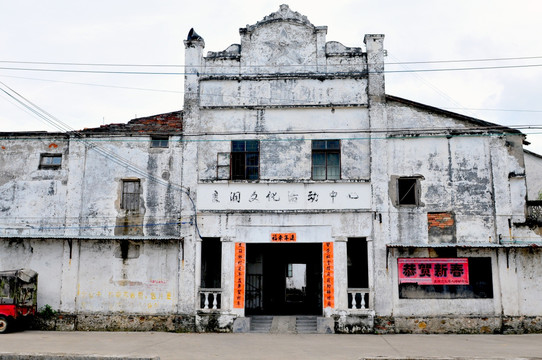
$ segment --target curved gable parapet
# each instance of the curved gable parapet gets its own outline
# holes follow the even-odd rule
[[[327,31],[327,26],[316,27],[305,16],[293,11],[286,5],[281,5],[279,11],[271,14],[255,24],[240,29],[241,41],[241,54],[240,59],[243,72],[248,73],[297,73],[320,72],[324,71],[323,66],[325,62],[325,38]]]
[[[207,58],[219,58],[238,59],[240,56],[241,48],[240,44],[233,44],[223,51],[218,52],[214,52],[210,51],[207,54]]]
[[[300,74],[317,76],[339,74],[343,76],[348,73],[358,77],[364,77],[368,75],[367,60],[367,53],[360,47],[348,47],[336,41],[326,42],[327,26],[315,26],[303,15],[290,9],[288,5],[283,4],[278,11],[266,16],[255,24],[240,29],[240,44],[234,44],[222,51],[210,52],[203,58],[206,75],[218,76],[258,75],[259,76],[292,75],[296,76]],[[373,42],[369,44],[374,47]]]
[[[313,29],[317,28],[308,20],[306,16],[302,15],[299,13],[291,10],[288,5],[282,4],[277,12],[271,13],[270,15],[266,16],[260,21],[253,25],[248,25],[244,28],[239,29],[241,34],[250,33],[254,32],[257,28],[273,22],[281,21],[285,21],[292,22],[304,25]]]
[[[363,55],[363,50],[359,47],[347,47],[339,42],[335,41],[331,41],[326,43],[325,47],[326,55],[329,56],[359,56]]]

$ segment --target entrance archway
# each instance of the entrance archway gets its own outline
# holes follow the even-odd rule
[[[258,243],[254,244],[249,243],[246,247],[246,275],[245,298],[245,314],[250,315],[322,315],[322,243],[292,243],[284,244],[268,243],[262,244]]]

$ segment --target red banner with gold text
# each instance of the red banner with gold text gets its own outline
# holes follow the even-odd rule
[[[245,286],[246,246],[246,243],[235,243],[235,264],[234,287],[234,308],[240,309],[244,308]]]
[[[323,290],[324,308],[329,307],[334,308],[334,263],[333,242],[323,242]]]

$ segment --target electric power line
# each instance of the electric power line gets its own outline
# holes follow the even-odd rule
[[[59,120],[5,84],[0,82],[0,83],[6,87],[9,91],[0,88],[0,90],[29,110],[43,120],[54,125],[61,130],[68,131],[76,135],[77,138],[83,135],[81,133],[71,130],[69,126]],[[178,186],[156,177],[147,171],[137,167],[136,165],[116,154],[93,143],[89,143],[88,146],[109,160],[130,170],[141,177],[165,186]],[[187,191],[180,186],[181,191],[185,192],[192,203],[194,210],[194,223],[199,234],[199,230],[197,227],[197,213],[193,200]],[[139,225],[135,226],[153,226],[178,225],[178,221],[174,223],[158,223]],[[82,229],[96,227],[100,228],[107,227],[117,227],[117,225],[102,225],[92,226],[77,226],[74,228]],[[48,229],[52,230],[59,229],[68,229],[72,227],[63,226],[61,227],[48,227],[50,228],[39,227],[39,229]],[[412,129],[400,129],[403,131]],[[486,129],[484,126],[480,129]],[[505,127],[495,126],[499,128]],[[435,131],[435,129],[430,130]]]
[[[123,71],[101,70],[81,70],[59,69],[30,68],[12,67],[0,67],[0,70],[19,71],[49,72],[68,73],[106,74],[110,75],[114,74],[119,75],[154,75],[177,76],[195,75],[202,76],[231,76],[233,77],[274,75],[285,76],[289,73],[264,73],[260,72],[252,73],[248,73],[234,72],[230,73],[210,72],[163,72],[141,71]],[[435,68],[400,70],[386,70],[373,72],[367,71],[353,71],[341,72],[341,71],[329,73],[321,72],[312,72],[320,76],[331,75],[362,75],[374,73],[389,73],[436,72],[464,71],[485,70],[509,69],[518,68],[529,68],[542,67],[542,64],[526,64],[522,65],[483,66],[475,67],[451,68]],[[317,68],[317,65],[302,65],[308,68]],[[299,75],[299,73],[295,73],[292,75]],[[311,72],[306,73],[311,74]]]
[[[175,68],[194,67],[193,65],[175,64],[139,64],[117,63],[98,63],[64,62],[32,61],[8,60],[0,60],[0,63],[17,64],[50,65],[73,66],[85,66],[108,67],[171,67]],[[416,61],[406,61],[386,62],[385,65],[399,65],[422,64],[455,63],[481,62],[498,61],[525,60],[542,59],[542,56],[525,56],[523,57],[513,57],[493,58],[471,59],[436,60]],[[280,67],[301,67],[306,65],[294,64],[284,64]],[[268,67],[268,65],[245,65],[245,67],[251,68]],[[335,66],[351,66],[348,64],[336,64]],[[215,67],[221,67],[219,64]]]
[[[192,205],[194,214],[197,214],[196,205],[190,194],[189,190],[182,186],[164,180],[151,174],[145,170],[140,168],[125,158],[91,142],[84,144],[89,148],[95,151],[109,160],[129,170],[139,176],[155,183],[178,190],[185,194],[186,194]],[[15,96],[1,87],[0,90],[25,107],[34,113],[41,119],[51,124],[59,129],[63,132],[69,132],[79,137],[83,136],[81,133],[74,130],[53,116],[18,93],[2,82],[0,83],[6,87],[17,96]],[[194,220],[195,225],[198,236],[201,238],[196,220]]]
[[[0,77],[4,77],[21,79],[37,81],[51,82],[78,85],[92,86],[99,87],[113,88],[133,90],[170,93],[182,94],[185,92],[176,90],[156,89],[135,87],[120,86],[116,85],[110,85],[91,83],[79,82],[67,81],[48,79],[43,79],[26,77],[7,75],[0,74]]]
[[[177,90],[157,89],[111,85],[93,83],[77,82],[66,81],[49,79],[45,79],[26,77],[7,75],[0,74],[0,77],[4,77],[38,81],[61,83],[89,86],[135,90],[181,94],[185,94],[186,92]],[[449,110],[483,111],[506,112],[542,113],[542,110],[530,109],[507,109],[485,108],[448,107],[442,107],[442,109]],[[217,94],[200,93],[199,95],[203,97],[225,97],[253,99],[255,97],[238,95],[232,96]],[[262,99],[272,101],[287,101],[302,102],[307,100],[299,99],[286,99],[271,97],[259,97]],[[197,93],[188,93],[192,95]]]

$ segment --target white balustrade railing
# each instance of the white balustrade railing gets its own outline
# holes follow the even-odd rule
[[[216,310],[220,309],[221,305],[221,298],[222,288],[201,288],[199,292],[200,296],[200,306],[202,310]]]
[[[348,309],[369,309],[370,307],[371,293],[370,289],[366,288],[347,288],[348,296]]]

